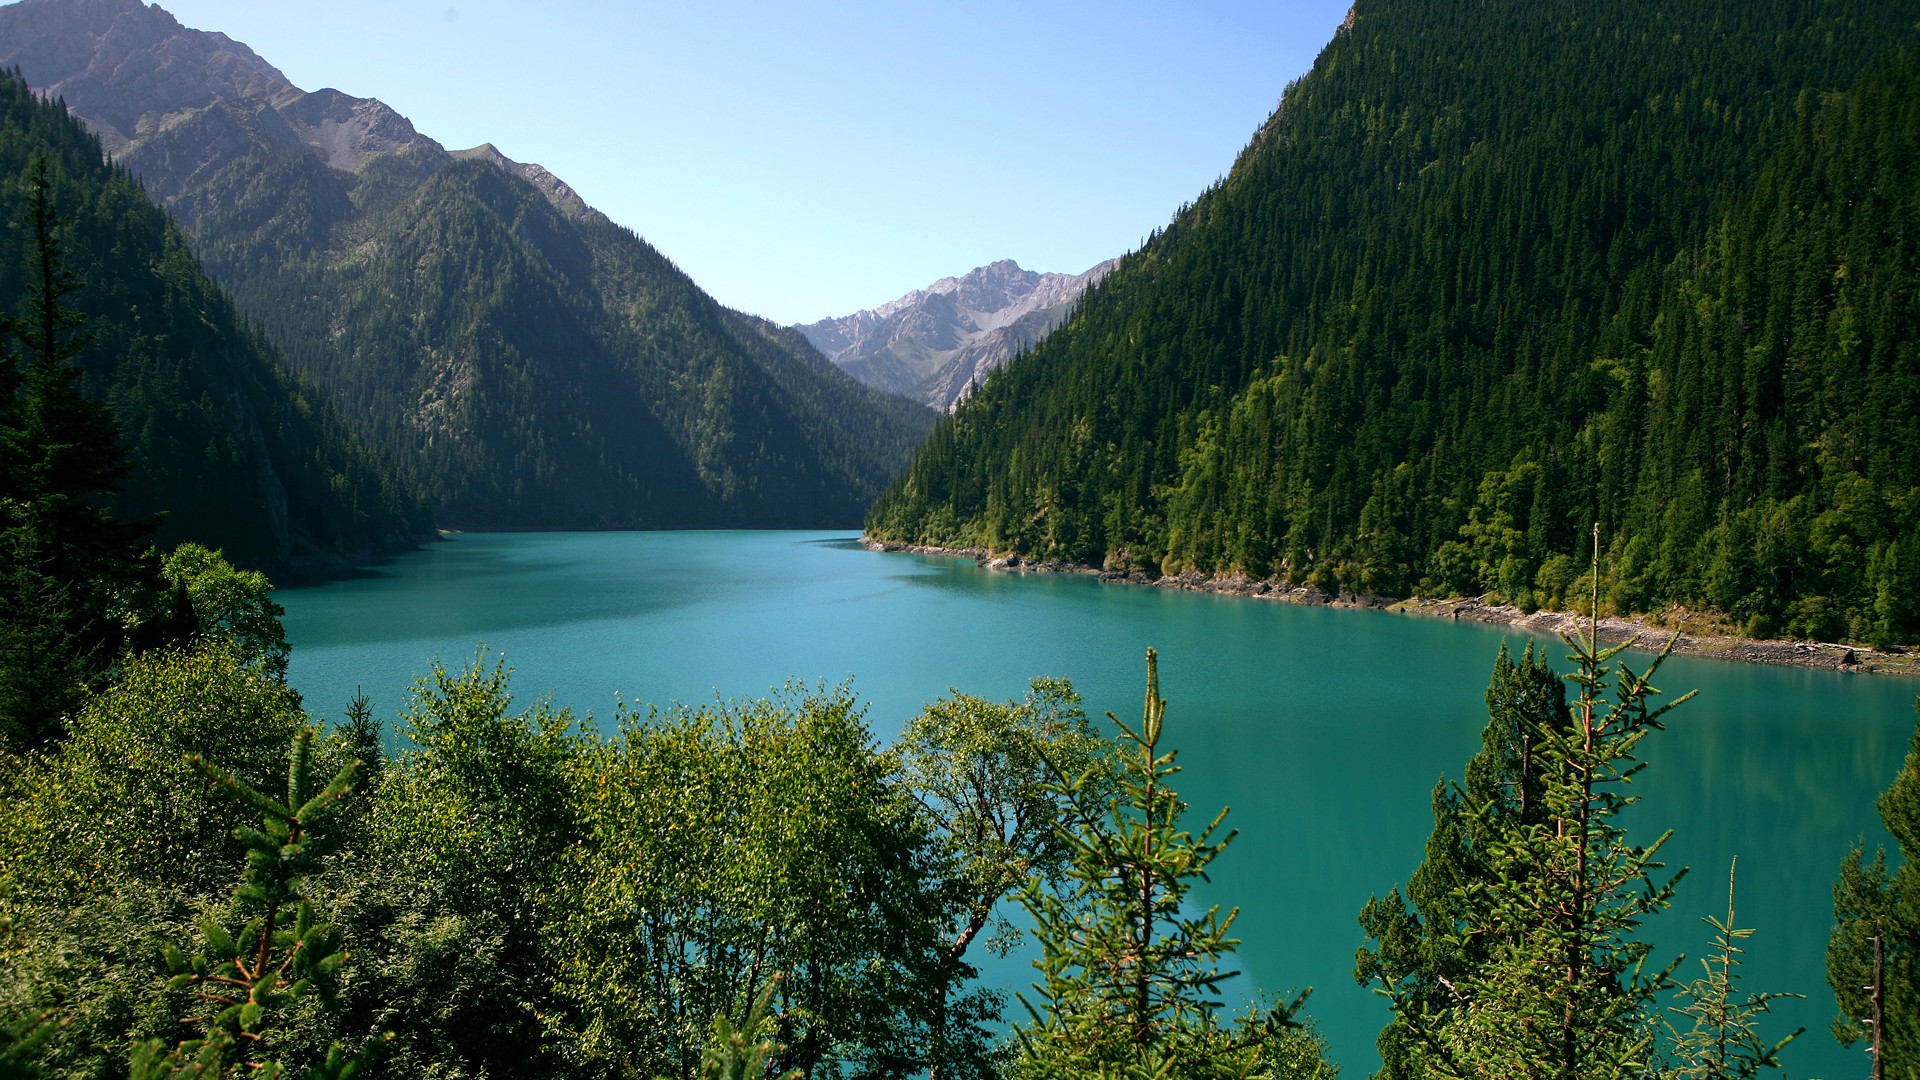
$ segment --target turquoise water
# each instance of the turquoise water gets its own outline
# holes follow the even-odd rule
[[[1146,646],[1158,648],[1170,737],[1181,748],[1179,790],[1201,816],[1227,804],[1240,837],[1217,865],[1209,900],[1238,905],[1244,982],[1272,991],[1313,986],[1309,1007],[1350,1078],[1370,1073],[1384,1006],[1351,979],[1359,907],[1407,879],[1431,827],[1430,792],[1442,772],[1457,778],[1485,720],[1482,697],[1499,643],[1540,642],[1562,657],[1560,642],[1494,627],[1351,610],[1338,611],[1098,582],[1080,575],[987,573],[962,560],[863,551],[849,534],[771,532],[467,534],[385,564],[369,577],[279,592],[294,650],[290,676],[313,712],[337,719],[358,686],[390,717],[433,657],[462,665],[481,643],[516,669],[513,686],[523,701],[549,692],[581,713],[609,716],[615,705],[762,695],[787,681],[853,681],[877,738],[889,740],[922,704],[955,688],[999,698],[1018,697],[1035,674],[1071,678],[1092,712],[1138,717]],[[1728,861],[1740,857],[1738,924],[1759,928],[1747,945],[1746,987],[1808,994],[1777,1006],[1779,1033],[1808,1027],[1784,1059],[1792,1075],[1856,1075],[1864,1055],[1839,1049],[1826,1030],[1833,1011],[1823,960],[1836,865],[1857,837],[1887,841],[1871,805],[1898,770],[1914,725],[1916,682],[1675,658],[1660,673],[1665,691],[1701,690],[1646,742],[1636,821],[1649,833],[1673,826],[1668,863],[1693,867],[1676,905],[1648,928],[1665,951],[1701,955],[1710,933],[1698,918],[1724,910]],[[1029,973],[1010,963],[988,972],[997,983],[1024,987]]]

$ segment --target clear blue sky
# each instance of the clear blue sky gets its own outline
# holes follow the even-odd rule
[[[328,87],[385,101],[450,150],[491,142],[510,158],[543,164],[616,221],[639,232],[722,302],[785,323],[850,313],[993,260],[1010,257],[1031,270],[1075,272],[1133,247],[1227,169],[1289,82],[1305,72],[1344,16],[1349,0],[1158,2],[793,3],[446,0],[160,0],[182,23],[242,40],[305,90]]]

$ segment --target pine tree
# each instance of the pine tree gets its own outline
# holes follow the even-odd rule
[[[36,1065],[35,1056],[59,1027],[53,1013],[46,1013],[10,1024],[0,1025],[0,1080],[43,1080],[45,1073]]]
[[[84,396],[75,362],[88,345],[70,299],[83,286],[67,268],[60,249],[64,223],[55,210],[51,169],[43,156],[34,166],[26,225],[32,237],[23,310],[7,327],[9,351],[0,365],[0,391],[8,392],[0,411],[0,542],[11,566],[2,580],[10,621],[0,651],[0,729],[27,746],[42,744],[62,732],[62,717],[77,706],[89,683],[110,664],[123,644],[126,617],[158,588],[157,568],[146,542],[153,524],[117,522],[103,502],[129,470],[115,424],[104,407]]]
[[[1827,953],[1828,980],[1840,1010],[1832,1029],[1840,1044],[1850,1046],[1865,1038],[1887,1080],[1920,1079],[1920,728],[1916,728],[1909,754],[1890,788],[1878,800],[1880,815],[1899,846],[1900,865],[1890,870],[1884,848],[1867,861],[1864,840],[1845,856],[1834,890],[1835,918]]]
[[[1196,835],[1180,825],[1186,808],[1170,785],[1176,752],[1162,749],[1166,703],[1158,695],[1156,653],[1148,649],[1144,717],[1137,730],[1115,719],[1126,745],[1111,799],[1093,797],[1102,774],[1097,766],[1075,776],[1058,776],[1056,788],[1065,809],[1064,838],[1072,850],[1064,895],[1030,883],[1021,899],[1035,921],[1042,951],[1039,1007],[1025,1001],[1034,1023],[1018,1028],[1022,1074],[1181,1077],[1251,1075],[1261,1048],[1299,1035],[1295,1015],[1304,997],[1249,1015],[1230,1033],[1219,1022],[1219,983],[1237,973],[1220,969],[1239,942],[1228,935],[1238,908],[1222,914],[1217,904],[1193,915],[1184,910],[1185,900],[1237,833],[1219,834],[1227,812],[1224,808]]]
[[[0,532],[0,610],[6,614],[0,621],[0,748],[20,750],[43,745],[65,731],[61,718],[71,713],[84,699],[91,666],[64,616],[70,611],[67,588],[41,570],[36,539],[23,525],[11,520]]]
[[[1489,835],[1480,872],[1456,887],[1457,912],[1466,916],[1453,926],[1443,951],[1474,960],[1457,978],[1436,979],[1440,992],[1416,980],[1387,986],[1397,1022],[1407,1031],[1404,1074],[1459,1078],[1536,1078],[1540,1080],[1603,1080],[1643,1076],[1656,1054],[1652,1000],[1671,984],[1670,970],[1647,973],[1641,967],[1652,946],[1640,932],[1644,919],[1668,906],[1681,873],[1661,879],[1658,855],[1670,832],[1641,847],[1630,842],[1617,817],[1638,799],[1626,790],[1643,764],[1636,757],[1638,742],[1662,726],[1661,717],[1692,694],[1655,707],[1653,680],[1665,653],[1642,675],[1615,661],[1626,645],[1601,650],[1591,635],[1568,639],[1577,671],[1568,677],[1578,691],[1565,723],[1530,724],[1527,758],[1539,767],[1539,818],[1498,829],[1502,800],[1471,810]]]
[[[1490,914],[1472,901],[1489,898],[1469,886],[1492,875],[1491,848],[1498,841],[1510,839],[1521,829],[1545,823],[1548,764],[1539,746],[1541,731],[1564,731],[1570,722],[1563,681],[1529,644],[1517,664],[1502,644],[1486,696],[1489,719],[1482,732],[1483,747],[1466,766],[1464,788],[1441,778],[1433,794],[1435,823],[1422,864],[1409,879],[1404,899],[1397,888],[1384,899],[1370,899],[1359,918],[1372,943],[1358,951],[1355,976],[1362,985],[1373,984],[1396,1001],[1396,1008],[1417,1015],[1444,1014],[1452,985],[1471,974],[1488,958],[1493,944],[1486,936],[1466,932]],[[1414,1062],[1417,1041],[1408,1021],[1396,1016],[1378,1037],[1383,1079],[1404,1080],[1420,1075]]]
[[[1761,992],[1741,998],[1737,992],[1737,973],[1744,950],[1734,943],[1753,936],[1752,928],[1737,928],[1734,920],[1737,858],[1729,870],[1727,915],[1724,921],[1710,915],[1703,920],[1715,931],[1708,956],[1702,960],[1704,975],[1680,989],[1678,996],[1685,1003],[1670,1010],[1694,1021],[1685,1033],[1674,1029],[1671,1054],[1676,1063],[1663,1073],[1664,1080],[1747,1080],[1767,1068],[1779,1068],[1778,1052],[1805,1031],[1803,1027],[1770,1044],[1758,1031],[1758,1019],[1770,1012],[1772,1000],[1805,995]]]
[[[772,1064],[781,1048],[767,1032],[774,1026],[769,1007],[781,977],[777,972],[769,981],[737,1029],[723,1012],[715,1018],[701,1064],[699,1080],[762,1080],[772,1075],[779,1080],[800,1080],[802,1073],[798,1068],[774,1074]]]
[[[263,812],[262,828],[237,828],[234,833],[248,849],[248,861],[234,903],[250,918],[238,934],[231,932],[211,915],[202,921],[203,949],[192,955],[170,945],[165,956],[174,973],[169,989],[192,991],[205,1012],[182,1022],[198,1025],[202,1033],[169,1046],[157,1040],[136,1045],[132,1058],[132,1080],[165,1080],[175,1077],[245,1076],[276,1080],[286,1067],[271,1056],[269,1038],[277,1011],[306,996],[331,997],[344,953],[329,925],[319,922],[305,894],[304,881],[315,870],[326,846],[315,828],[350,789],[360,763],[350,761],[327,784],[315,791],[309,765],[313,733],[304,728],[293,742],[285,801],[267,796],[234,775],[195,757],[194,766]],[[337,1044],[306,1074],[309,1080],[348,1080],[365,1068],[372,1051],[350,1056]]]

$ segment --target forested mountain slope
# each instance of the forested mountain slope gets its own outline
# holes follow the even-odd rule
[[[468,528],[851,524],[908,456],[933,419],[928,410],[856,384],[800,339],[720,306],[642,239],[598,214],[543,168],[511,161],[489,146],[451,154],[380,102],[326,90],[304,93],[264,60],[224,36],[183,28],[161,9],[130,0],[24,0],[0,10],[0,63],[18,63],[31,84],[59,94],[101,134],[111,152],[178,216],[200,255],[245,312],[376,446],[413,467],[440,523]]]
[[[61,255],[80,286],[67,301],[85,318],[79,329],[89,343],[78,358],[89,394],[109,402],[135,469],[122,485],[114,511],[124,521],[166,512],[156,539],[165,546],[189,539],[220,549],[247,565],[282,567],[301,557],[365,552],[430,529],[423,506],[407,485],[394,479],[307,383],[288,374],[270,346],[237,316],[229,299],[203,272],[181,233],[125,170],[105,164],[99,142],[57,105],[40,101],[19,78],[0,73],[0,222],[0,293],[10,317],[24,294],[33,234],[26,223],[36,161],[44,161],[55,211],[69,223],[60,237]]]
[[[1582,597],[1597,522],[1606,604],[1621,612],[1716,607],[1749,632],[1889,642],[1920,638],[1920,301],[1916,301],[1920,142],[1915,12],[1908,3],[1730,2],[1365,0],[1223,179],[1086,295],[1075,318],[991,380],[945,424],[869,516],[874,537],[1019,552],[1124,570],[1231,572],[1389,595],[1501,595],[1525,605],[1558,606]]]

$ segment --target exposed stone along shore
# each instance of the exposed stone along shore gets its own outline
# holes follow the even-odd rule
[[[1311,586],[1283,585],[1244,576],[1210,577],[1194,570],[1174,576],[1156,576],[1137,571],[1125,574],[1070,563],[996,554],[980,549],[960,549],[874,540],[863,535],[860,542],[870,550],[968,558],[984,569],[1019,572],[1077,573],[1097,576],[1101,581],[1222,594],[1316,606],[1368,608],[1401,613],[1507,625],[1557,636],[1585,632],[1589,619],[1570,613],[1541,611],[1529,614],[1510,604],[1489,604],[1478,598],[1442,600],[1399,599],[1346,592],[1331,594]],[[1634,648],[1658,652],[1672,639],[1675,654],[1753,663],[1920,677],[1920,650],[1882,650],[1825,642],[1760,640],[1704,633],[1675,632],[1641,620],[1606,616],[1599,621],[1598,637],[1602,645],[1634,640]]]

